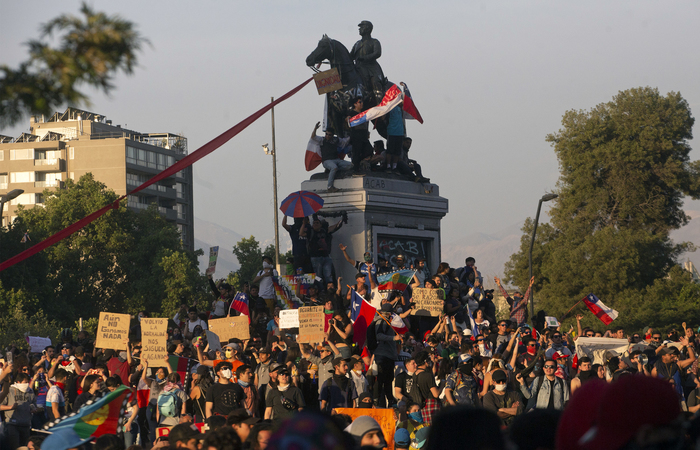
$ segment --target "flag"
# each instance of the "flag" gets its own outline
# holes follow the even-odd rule
[[[353,342],[357,344],[360,349],[365,345],[367,329],[372,323],[376,312],[376,309],[363,298],[353,289],[351,297],[351,320],[354,325]]]
[[[308,142],[305,154],[305,165],[306,171],[311,171],[313,170],[322,163],[321,148],[321,143],[313,137]],[[351,148],[349,144],[349,138],[339,139],[337,150],[339,159],[344,159],[349,152]]]
[[[148,406],[150,397],[150,386],[140,377],[137,387],[136,396],[137,394],[137,406],[140,408],[145,408]]]
[[[249,324],[251,320],[250,317],[249,304],[249,300],[247,294],[240,292],[235,295],[235,296],[231,304],[230,308],[241,313],[242,314],[248,316]]]
[[[582,299],[585,304],[594,315],[602,321],[605,325],[609,325],[612,321],[618,317],[618,312],[615,310],[605,305],[592,293]]]
[[[115,390],[98,399],[89,401],[79,409],[76,413],[72,413],[44,426],[44,429],[64,439],[71,441],[69,447],[79,446],[78,442],[90,438],[96,438],[106,434],[116,434],[122,431],[120,421],[133,393],[133,388],[123,385]],[[50,449],[54,445],[49,440],[51,436],[42,444],[43,448]]]
[[[423,125],[424,122],[413,101],[412,97],[408,88],[405,83],[401,83],[403,87],[404,91],[404,101],[403,110],[405,119],[411,119],[416,120]]]
[[[405,334],[408,330],[408,329],[404,321],[400,316],[396,314],[392,314],[391,318],[390,323],[392,327],[396,333],[401,335]]]
[[[368,109],[350,118],[349,121],[350,128],[378,118],[387,114],[393,109],[399,105],[400,105],[403,100],[403,95],[400,89],[394,84],[387,91],[379,105]]]
[[[193,360],[185,357],[180,357],[176,355],[168,355],[168,362],[170,366],[170,372],[176,372],[180,375],[180,379],[183,386],[186,386],[187,379],[189,375],[189,371],[190,365]]]
[[[278,305],[283,309],[297,309],[299,306],[294,300],[291,289],[285,284],[281,283],[279,277],[273,276],[272,280],[277,301]]]
[[[469,318],[471,330],[472,332],[472,336],[473,336],[475,340],[477,336],[481,334],[480,328],[478,327],[471,314],[467,314]]]
[[[378,289],[380,291],[397,291],[401,292],[405,291],[416,272],[415,270],[408,269],[404,269],[384,274],[377,275]]]

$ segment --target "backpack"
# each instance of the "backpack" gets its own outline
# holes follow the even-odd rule
[[[419,405],[421,409],[424,407],[424,399],[418,387],[418,374],[412,375],[413,383],[409,396],[413,402]]]
[[[374,353],[378,346],[377,333],[377,327],[381,325],[379,322],[375,322],[373,326],[368,327],[366,334],[366,347],[370,353]]]
[[[177,395],[177,389],[173,389],[173,390],[163,393],[158,397],[157,402],[157,406],[161,416],[170,417],[177,417],[179,412],[178,403],[180,400]]]

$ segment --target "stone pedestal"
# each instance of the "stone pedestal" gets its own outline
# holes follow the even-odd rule
[[[441,260],[440,220],[448,213],[448,200],[439,196],[439,187],[435,184],[423,184],[406,180],[397,175],[380,173],[368,175],[342,178],[336,177],[334,184],[340,191],[332,193],[326,192],[327,178],[324,174],[316,174],[301,184],[301,189],[314,192],[324,198],[324,205],[320,213],[332,213],[347,212],[349,222],[333,235],[331,255],[337,274],[343,277],[343,284],[353,285],[357,271],[346,260],[338,247],[340,243],[347,244],[349,257],[360,262],[365,251],[371,252],[376,263],[380,255],[394,264],[395,255],[404,254],[410,264],[424,256],[429,271],[434,274]],[[340,218],[327,217],[328,224],[335,224]]]

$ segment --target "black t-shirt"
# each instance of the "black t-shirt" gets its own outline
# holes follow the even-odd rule
[[[329,256],[330,252],[332,238],[327,226],[322,226],[318,231],[311,229],[309,240],[309,256],[314,257],[324,257]]]
[[[206,402],[213,402],[212,413],[226,416],[231,412],[236,409],[244,407],[244,400],[246,399],[246,395],[242,387],[237,383],[230,382],[227,384],[215,383],[207,389],[206,398]]]
[[[430,389],[437,386],[432,372],[429,368],[413,376],[412,398],[421,398],[424,405],[426,400],[435,398]],[[417,393],[420,397],[415,396]],[[417,392],[413,392],[414,389]]]
[[[273,420],[278,421],[293,416],[294,412],[301,408],[306,407],[301,389],[291,385],[284,391],[279,391],[279,389],[274,389],[270,390],[269,394],[266,398],[266,407],[272,407],[273,416]],[[285,406],[283,402],[283,398],[285,399],[288,406]]]
[[[336,138],[334,138],[329,141],[324,138],[321,144],[320,143],[321,151],[322,161],[332,160],[334,159],[338,159],[338,148],[339,140]]]
[[[408,374],[407,372],[402,372],[395,377],[395,387],[399,387],[403,395],[410,398],[410,394],[413,386],[413,376]]]
[[[302,226],[307,226],[304,224],[293,224],[288,232],[290,236],[292,243],[292,254],[295,256],[303,256],[308,253],[307,244],[307,238],[299,236],[300,231]],[[307,232],[308,235],[308,229]]]

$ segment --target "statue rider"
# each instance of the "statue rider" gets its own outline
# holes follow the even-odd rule
[[[381,45],[379,41],[371,37],[373,26],[371,22],[365,20],[359,23],[359,34],[363,37],[354,44],[350,56],[355,62],[366,88],[371,89],[376,103],[380,103],[384,90],[384,74],[377,60],[381,55]]]

